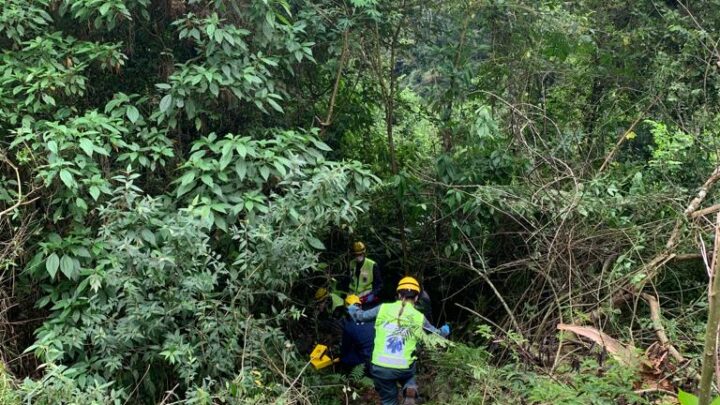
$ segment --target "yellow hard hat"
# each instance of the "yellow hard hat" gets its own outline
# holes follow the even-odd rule
[[[361,303],[361,301],[359,297],[357,295],[351,294],[352,295],[348,295],[345,300],[345,305],[348,306],[359,304]]]
[[[317,289],[314,296],[315,300],[320,301],[327,297],[328,295],[329,294],[327,289],[322,287],[321,287]]]
[[[357,241],[353,243],[352,248],[352,253],[356,255],[360,255],[365,253],[366,252],[366,248],[364,243],[360,241]]]
[[[420,285],[416,279],[412,277],[403,277],[399,282],[396,291],[405,290],[411,290],[420,293],[421,289],[420,290]]]

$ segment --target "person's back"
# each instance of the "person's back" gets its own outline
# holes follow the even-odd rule
[[[449,326],[445,325],[440,329],[433,327],[421,312],[414,308],[421,292],[419,283],[412,276],[401,279],[396,290],[398,301],[381,305],[369,310],[364,310],[355,305],[348,306],[348,310],[355,321],[368,321],[374,318],[375,338],[371,362],[370,373],[374,381],[376,391],[380,396],[383,405],[398,405],[398,384],[403,388],[404,404],[412,405],[416,403],[417,393],[417,383],[415,377],[416,368],[415,364],[416,358],[414,352],[419,338],[424,330],[446,336],[450,333]]]
[[[395,369],[407,369],[415,362],[414,353],[419,335],[422,331],[425,318],[423,314],[414,308],[413,304],[403,300],[399,300],[393,303],[381,304],[375,323],[376,334],[375,341],[375,346],[372,357],[372,364],[383,367]]]

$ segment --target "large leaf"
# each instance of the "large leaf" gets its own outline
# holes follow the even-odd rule
[[[681,388],[678,393],[678,400],[680,403],[680,405],[696,405],[700,402],[699,401],[698,397],[694,395],[684,391]],[[717,398],[715,402],[714,400],[712,405],[714,405],[717,400]]]
[[[132,106],[128,106],[126,111],[126,115],[129,120],[133,123],[134,123],[138,120],[140,115],[138,110],[136,107]]]
[[[160,111],[161,112],[165,113],[170,108],[172,101],[172,96],[169,94],[162,98],[159,105]]]
[[[62,169],[59,175],[61,180],[65,185],[65,186],[69,188],[73,188],[77,185],[72,175],[68,170],[64,169]]]
[[[93,153],[94,147],[92,141],[86,138],[82,138],[79,143],[80,148],[89,156],[91,157]]]
[[[75,278],[74,277],[74,273],[75,267],[73,261],[71,257],[67,255],[63,255],[62,259],[60,261],[60,269],[63,274],[69,279]]]
[[[46,269],[51,278],[54,278],[57,272],[60,263],[60,259],[56,253],[52,253],[47,259],[45,265],[46,265]]]
[[[320,250],[324,250],[325,248],[324,244],[320,240],[316,238],[311,236],[312,237],[308,237],[308,243],[314,248]]]

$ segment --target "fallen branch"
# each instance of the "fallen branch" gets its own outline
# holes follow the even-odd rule
[[[644,271],[646,275],[643,284],[649,282],[656,276],[659,269],[667,262],[674,259],[676,255],[673,251],[679,243],[683,222],[687,219],[693,219],[693,215],[697,212],[701,204],[705,199],[709,191],[720,179],[720,166],[718,166],[706,180],[695,196],[690,202],[683,212],[683,216],[676,219],[673,229],[665,245],[664,250],[659,253],[644,266]]]
[[[652,321],[654,330],[661,345],[667,349],[669,354],[679,363],[685,362],[685,359],[671,343],[668,338],[664,327],[662,324],[659,301],[653,296],[647,293],[642,293],[640,296],[648,303],[650,310],[650,317]]]
[[[564,324],[561,323],[556,326],[558,330],[571,332],[575,334],[589,339],[601,346],[621,364],[628,366],[636,364],[639,359],[632,346],[627,347],[615,339],[593,327]]]
[[[720,211],[720,204],[716,204],[714,205],[694,212],[689,216],[693,219],[696,219],[700,217]]]

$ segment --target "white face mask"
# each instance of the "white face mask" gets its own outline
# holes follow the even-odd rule
[[[356,260],[358,263],[363,261],[364,259],[364,255],[358,255],[360,256],[356,256]]]

